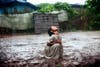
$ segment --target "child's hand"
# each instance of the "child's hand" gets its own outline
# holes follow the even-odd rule
[[[62,44],[62,41],[61,40],[57,40],[57,43]]]

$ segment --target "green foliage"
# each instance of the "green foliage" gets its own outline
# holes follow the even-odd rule
[[[48,13],[49,12],[54,11],[54,5],[53,4],[43,3],[41,4],[39,4],[38,7],[39,7],[38,12],[44,13]]]
[[[71,7],[72,6],[66,3],[58,2],[54,4],[55,9],[59,11],[60,10],[64,10],[68,13],[69,19],[77,15],[78,13]]]
[[[65,10],[65,11],[73,13],[73,10],[69,4],[60,2],[58,2],[54,4],[54,6],[56,9],[57,10]]]
[[[87,15],[89,19],[90,23],[89,21],[89,28],[97,30],[100,30],[100,8],[99,10],[100,4],[100,0],[87,0],[86,5],[87,11]]]
[[[38,12],[44,13],[48,13],[53,11],[57,11],[64,10],[67,12],[68,16],[69,19],[76,16],[77,14],[78,16],[78,12],[74,10],[71,6],[72,5],[70,5],[67,3],[58,2],[54,4],[44,3],[39,4],[38,7],[39,7]]]

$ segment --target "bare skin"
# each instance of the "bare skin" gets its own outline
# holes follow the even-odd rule
[[[51,28],[52,30],[51,31],[55,34],[53,35],[59,36],[58,28],[56,26],[52,26]],[[57,42],[50,42],[53,44],[57,43],[62,44],[62,41],[60,40],[55,41]]]

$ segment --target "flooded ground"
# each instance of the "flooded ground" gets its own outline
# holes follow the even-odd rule
[[[66,63],[65,61],[69,62],[70,63],[76,64],[76,65],[84,61],[85,61],[93,63],[94,61],[89,57],[98,58],[100,59],[100,31],[83,32],[80,31],[78,32],[71,32],[61,33],[60,35],[62,36],[62,40],[64,49],[64,60],[66,60],[62,62]],[[0,38],[0,52],[4,52],[7,56],[8,62],[15,61],[25,61],[30,60],[29,62],[33,63],[37,63],[41,61],[37,60],[37,59],[45,57],[43,51],[47,41],[49,37],[47,34],[40,34],[38,35],[27,35],[13,36],[6,38]],[[89,61],[89,60],[90,59],[92,60]]]

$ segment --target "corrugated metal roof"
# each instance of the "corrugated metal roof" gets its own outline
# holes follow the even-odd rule
[[[14,0],[0,0],[0,4],[4,4],[9,3],[13,1],[16,1]]]
[[[23,5],[29,6],[35,10],[38,8],[34,5],[28,2],[24,2],[16,1],[9,1],[11,2],[1,3],[0,2],[0,7],[9,7],[17,5],[21,4],[19,5],[25,6]]]
[[[71,7],[76,8],[80,8],[85,6],[83,5],[75,4],[71,4],[70,3]]]
[[[25,2],[28,0],[0,0],[0,3],[4,4],[9,3],[14,1]]]

